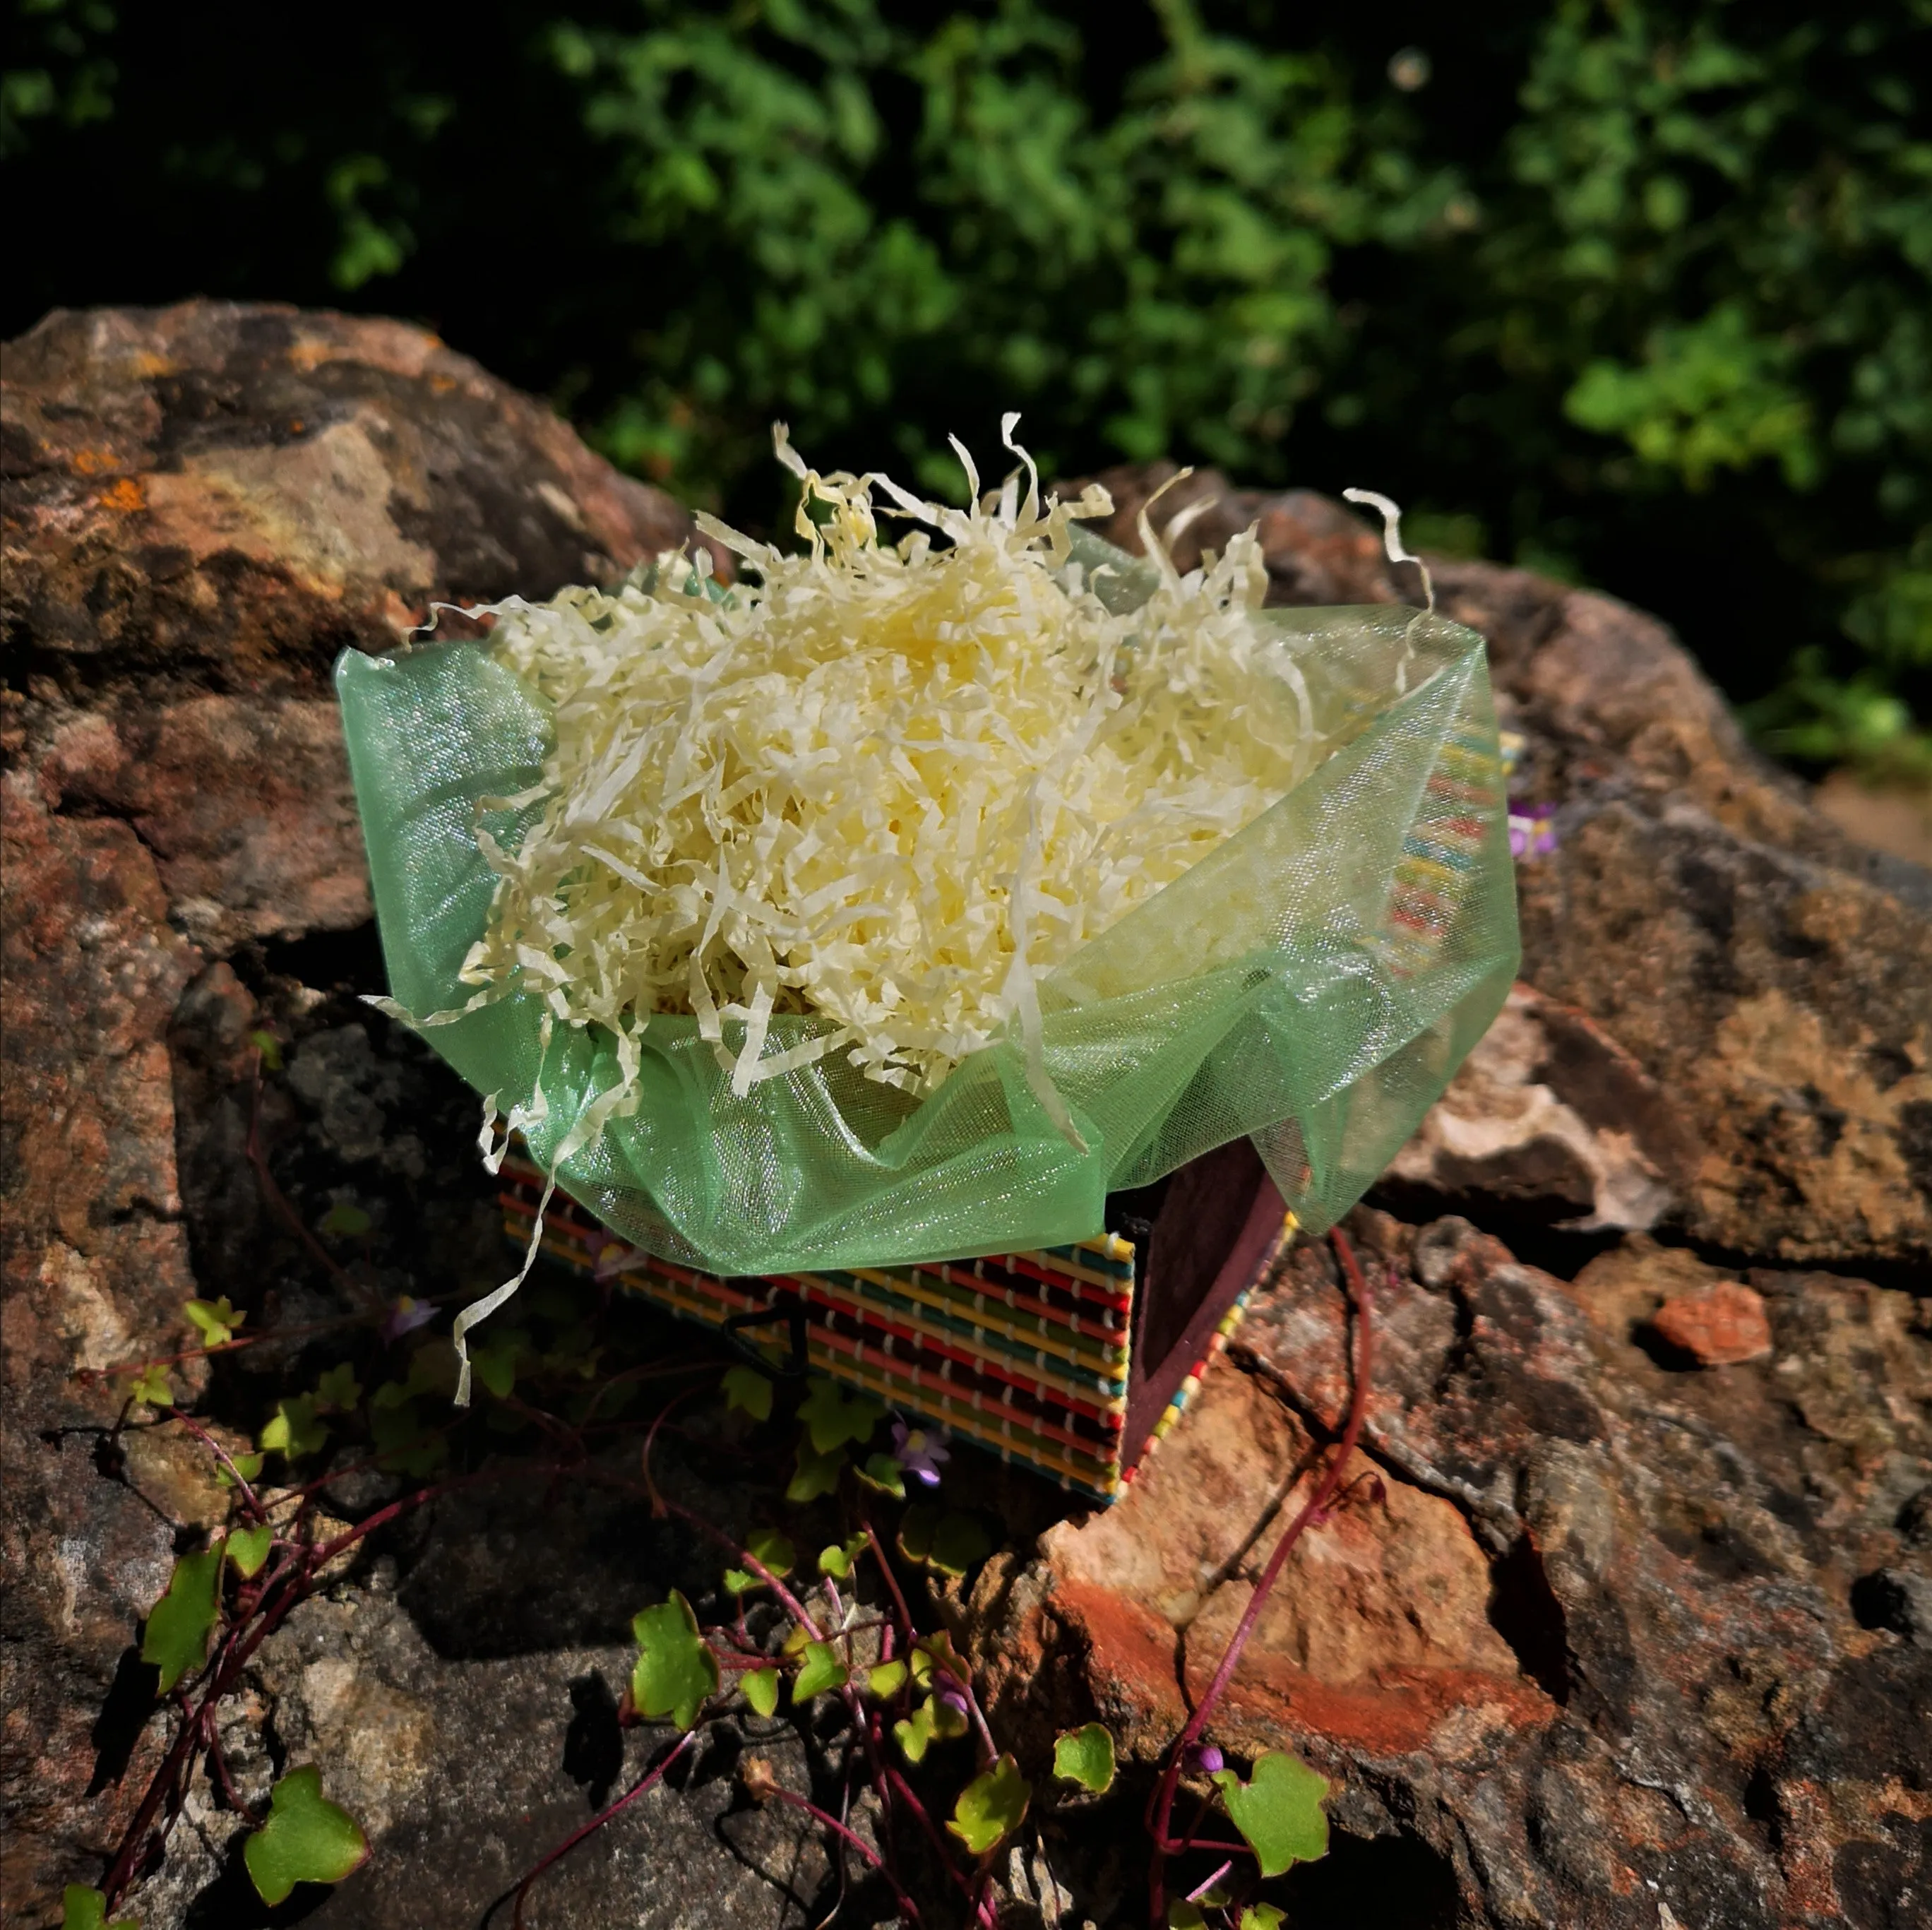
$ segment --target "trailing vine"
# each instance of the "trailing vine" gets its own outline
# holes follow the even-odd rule
[[[182,1553],[146,1619],[140,1648],[169,1737],[98,1884],[68,1889],[64,1930],[135,1925],[114,1912],[160,1865],[197,1773],[245,1828],[242,1860],[265,1903],[350,1875],[370,1852],[360,1825],[326,1793],[326,1763],[291,1766],[258,1803],[240,1790],[224,1753],[220,1717],[266,1641],[383,1532],[454,1493],[516,1481],[594,1485],[626,1496],[717,1550],[722,1617],[706,1622],[677,1589],[634,1616],[635,1661],[618,1712],[622,1726],[668,1725],[638,1776],[527,1870],[506,1895],[515,1929],[524,1930],[545,1876],[686,1760],[706,1722],[739,1709],[760,1718],[836,1710],[846,1741],[838,1811],[788,1786],[763,1757],[740,1760],[742,1796],[798,1811],[828,1844],[842,1904],[854,1868],[886,1890],[905,1922],[998,1930],[998,1853],[1042,1811],[1105,1795],[1119,1775],[1114,1736],[1098,1722],[1059,1733],[1050,1760],[1022,1762],[990,1722],[970,1666],[933,1610],[936,1583],[965,1579],[994,1549],[982,1518],[940,1498],[944,1443],[860,1391],[815,1379],[790,1401],[766,1374],[706,1353],[607,1367],[608,1338],[577,1292],[533,1298],[531,1326],[505,1328],[472,1353],[479,1406],[466,1415],[448,1406],[456,1361],[434,1305],[383,1298],[325,1243],[367,1230],[352,1207],[307,1227],[270,1172],[260,1134],[262,1079],[279,1055],[262,1034],[246,1155],[266,1202],[349,1300],[352,1312],[274,1337],[349,1342],[351,1352],[278,1401],[248,1445],[174,1394],[176,1371],[268,1340],[224,1298],[183,1308],[200,1344],[106,1370],[124,1396],[99,1457],[112,1469],[131,1429],[177,1428],[200,1444],[227,1498],[226,1520],[204,1546]],[[1353,1396],[1344,1427],[1306,1501],[1276,1542],[1220,1663],[1159,1768],[1148,1798],[1149,1922],[1173,1930],[1271,1930],[1284,1916],[1260,1885],[1327,1849],[1326,1780],[1285,1750],[1263,1751],[1242,1778],[1207,1733],[1288,1554],[1333,1509],[1365,1416],[1372,1356],[1370,1291],[1346,1238],[1330,1235],[1355,1309]],[[665,1494],[653,1462],[693,1400],[721,1397],[730,1424],[772,1449],[771,1525],[736,1534]],[[373,1470],[404,1485],[350,1523],[328,1511],[331,1490]],[[812,1552],[805,1509],[830,1500],[843,1530]],[[1174,1807],[1184,1787],[1195,1793],[1193,1820],[1177,1831]],[[637,1456],[628,1467],[611,1451],[629,1440]]]

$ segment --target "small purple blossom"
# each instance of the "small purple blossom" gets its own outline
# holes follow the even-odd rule
[[[1554,805],[1548,803],[1521,805],[1512,804],[1508,815],[1509,841],[1512,855],[1519,860],[1547,855],[1556,850],[1558,839],[1553,821]]]
[[[586,1235],[586,1244],[592,1260],[592,1277],[598,1283],[604,1283],[643,1260],[646,1256],[600,1226]]]
[[[433,1303],[418,1301],[405,1294],[391,1304],[381,1330],[385,1340],[392,1343],[430,1322],[435,1316],[436,1309]]]
[[[948,1682],[938,1689],[936,1699],[939,1703],[951,1709],[962,1719],[968,1715],[970,1706],[964,1692]]]
[[[934,1432],[910,1427],[903,1418],[896,1418],[893,1423],[893,1455],[902,1470],[929,1487],[936,1486],[940,1481],[939,1465],[950,1460],[950,1451]]]
[[[1224,1767],[1224,1755],[1220,1748],[1210,1743],[1197,1743],[1189,1747],[1184,1758],[1184,1766],[1190,1772],[1211,1776]]]

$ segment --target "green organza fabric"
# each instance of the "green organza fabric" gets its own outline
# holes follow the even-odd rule
[[[953,1258],[1070,1244],[1100,1232],[1108,1192],[1147,1184],[1216,1145],[1247,1134],[1305,1228],[1324,1230],[1372,1184],[1494,1016],[1514,975],[1520,951],[1502,779],[1483,640],[1452,622],[1402,606],[1262,611],[1284,673],[1270,695],[1289,717],[1294,670],[1334,751],[1309,777],[1234,837],[1074,955],[1041,986],[1043,1064],[1084,1143],[1078,1148],[1047,1118],[1017,1037],[983,1049],[923,1097],[868,1081],[835,1054],[738,1096],[694,1017],[658,1014],[644,1028],[639,1103],[556,1166],[557,1183],[628,1241],[668,1258],[729,1276]],[[466,1004],[459,970],[488,919],[496,879],[477,845],[478,821],[511,849],[540,809],[479,811],[479,800],[516,796],[540,782],[550,737],[546,704],[476,644],[458,642],[380,658],[346,652],[335,672],[392,997],[419,1021]],[[546,1045],[538,1001],[515,994],[423,1034],[455,1070],[520,1122],[533,1157],[548,1169],[586,1109],[618,1078],[613,1038],[559,1024]],[[824,1022],[800,1016],[772,1021],[770,1050],[808,1038]],[[1110,552],[1120,596],[1145,595],[1151,572]]]

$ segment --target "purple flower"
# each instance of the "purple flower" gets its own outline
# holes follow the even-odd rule
[[[1184,1758],[1184,1766],[1190,1772],[1211,1776],[1225,1766],[1223,1753],[1218,1747],[1210,1743],[1197,1743],[1190,1747]]]
[[[391,1304],[381,1329],[385,1341],[393,1342],[428,1323],[435,1317],[436,1309],[433,1303],[418,1301],[405,1294]]]
[[[1519,860],[1546,855],[1556,850],[1558,841],[1552,820],[1555,808],[1552,803],[1512,806],[1508,816],[1510,846],[1513,856]]]
[[[950,1460],[950,1452],[936,1433],[909,1427],[904,1419],[896,1418],[893,1424],[893,1455],[902,1469],[929,1487],[936,1486],[940,1480],[939,1464]]]
[[[938,1690],[936,1700],[940,1703],[952,1709],[962,1719],[967,1716],[969,1709],[968,1699],[963,1692],[949,1682]]]
[[[586,1245],[593,1262],[592,1279],[599,1284],[605,1283],[642,1261],[646,1256],[600,1227],[586,1235]]]

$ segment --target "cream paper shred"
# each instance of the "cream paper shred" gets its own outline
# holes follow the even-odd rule
[[[1145,528],[1160,582],[1148,602],[1114,615],[1069,558],[1069,524],[1112,509],[1097,488],[1072,504],[1046,500],[1009,416],[1002,432],[1022,468],[985,497],[963,447],[973,500],[963,511],[920,500],[883,476],[816,473],[775,431],[778,455],[800,480],[800,553],[787,554],[703,518],[705,530],[742,558],[745,581],[727,591],[706,578],[710,558],[665,557],[616,592],[568,589],[547,603],[500,605],[490,649],[554,706],[555,742],[539,790],[542,815],[514,851],[478,834],[499,881],[488,927],[464,968],[481,1003],[518,987],[542,995],[558,1022],[610,1028],[634,1082],[638,1028],[656,1012],[694,1013],[740,1094],[836,1050],[872,1078],[922,1092],[965,1056],[1011,1031],[1039,1076],[1037,985],[1063,961],[1276,801],[1322,758],[1293,660],[1255,623],[1267,578],[1252,530],[1184,575]],[[774,1050],[772,1016],[807,1012],[832,1022],[822,1035]],[[622,1085],[598,1100],[598,1126],[631,1099]],[[882,515],[912,526],[896,542],[880,536]]]

